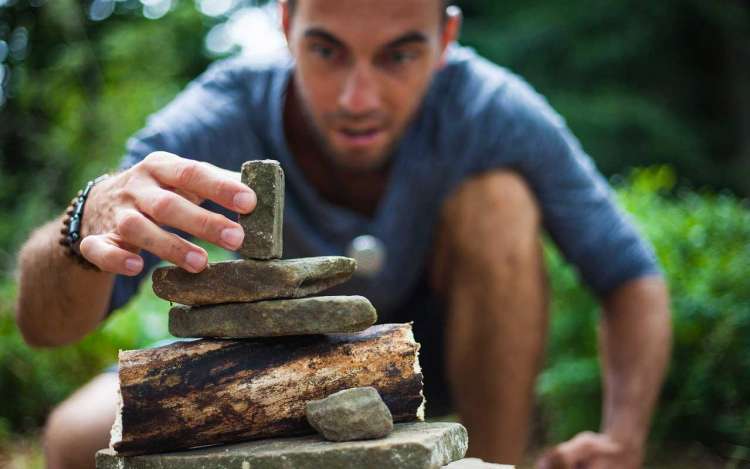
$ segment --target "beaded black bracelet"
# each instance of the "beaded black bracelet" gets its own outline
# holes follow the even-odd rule
[[[93,270],[99,270],[95,265],[90,262],[81,255],[79,247],[81,239],[81,227],[85,204],[92,187],[109,176],[105,174],[88,182],[83,190],[79,191],[76,197],[72,199],[63,222],[63,226],[60,232],[62,236],[59,243],[66,248],[66,254],[80,264],[82,267]]]

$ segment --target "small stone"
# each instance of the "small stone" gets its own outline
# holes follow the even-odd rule
[[[465,458],[453,462],[442,467],[445,469],[512,469],[516,466],[499,464],[486,462],[478,458]]]
[[[357,332],[367,328],[376,322],[377,316],[375,309],[367,299],[361,296],[324,296],[318,297],[284,300],[272,300],[249,303],[231,303],[196,307],[182,306],[173,307],[169,314],[169,330],[172,335],[179,337],[243,338]]]
[[[282,254],[282,238],[284,199],[284,174],[279,162],[272,160],[256,160],[243,163],[241,170],[241,181],[254,190],[257,197],[257,204],[252,213],[239,215],[239,222],[245,233],[243,244],[238,250],[241,256],[248,259],[271,259],[280,258]]]
[[[211,263],[200,273],[191,273],[175,266],[157,268],[152,275],[153,289],[156,295],[165,300],[187,305],[203,305],[236,302],[250,302],[260,300],[298,298],[314,294],[348,280],[354,272],[356,264],[354,260],[346,257],[328,256],[296,259],[263,261],[245,260],[236,260]]]
[[[429,469],[438,468],[464,456],[468,446],[468,436],[465,428],[457,423],[435,422],[415,422],[395,425],[394,431],[386,438],[374,440],[347,442],[328,442],[315,435],[300,437],[263,439],[235,444],[201,448],[192,450],[139,456],[120,456],[111,449],[100,450],[96,456],[96,469],[175,469],[234,468],[271,469],[293,468],[298,469],[351,469]]]
[[[381,438],[388,435],[393,429],[393,419],[390,411],[375,388],[371,387],[358,387],[344,390],[334,393],[323,399],[309,401],[306,405],[306,414],[308,422],[326,439],[332,441],[346,441]]]

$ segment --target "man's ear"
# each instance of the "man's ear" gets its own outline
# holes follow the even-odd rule
[[[279,0],[279,4],[281,21],[282,30],[288,43],[289,43],[290,23],[290,17],[289,4],[287,0]]]
[[[458,38],[460,31],[463,17],[462,12],[458,6],[451,5],[446,8],[444,23],[442,31],[441,44],[441,50],[440,67],[445,63],[445,53],[449,44],[453,42]]]

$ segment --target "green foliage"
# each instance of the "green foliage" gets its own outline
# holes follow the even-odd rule
[[[73,195],[87,180],[116,167],[124,152],[126,139],[143,126],[147,115],[163,107],[191,79],[204,70],[210,60],[203,53],[203,30],[207,27],[194,6],[184,2],[159,21],[147,20],[139,12],[126,10],[106,22],[86,22],[86,12],[82,3],[69,0],[56,0],[36,9],[18,1],[14,7],[0,7],[0,41],[9,39],[7,31],[22,29],[29,31],[29,54],[24,58],[8,58],[10,98],[0,109],[0,216],[0,271],[12,265],[16,248],[28,235],[32,228],[60,213]]]
[[[739,194],[748,194],[744,176],[750,168],[750,144],[743,122],[750,122],[750,53],[750,11],[738,0],[707,2],[700,0],[630,0],[559,2],[540,0],[458,0],[466,15],[461,40],[492,60],[523,75],[558,108],[605,174],[623,173],[635,165],[669,164],[696,184],[728,187]],[[0,55],[0,154],[0,271],[13,264],[16,249],[33,227],[61,212],[65,204],[86,180],[116,166],[128,137],[144,124],[145,116],[163,106],[191,79],[198,75],[212,59],[204,48],[204,39],[214,25],[227,21],[227,16],[209,17],[200,13],[195,0],[175,1],[176,7],[158,20],[145,19],[139,0],[117,0],[114,14],[101,22],[88,19],[90,1],[57,0],[53,1],[12,0],[0,4],[0,52],[18,31],[26,33],[27,44],[16,52]],[[235,9],[262,4],[264,0],[236,0]],[[9,93],[3,104],[2,88]]]
[[[746,52],[750,39],[750,9],[740,1],[710,2],[699,0],[665,0],[657,2],[642,0],[581,0],[574,3],[539,0],[468,0],[456,2],[463,8],[466,18],[461,40],[493,61],[521,74],[546,97],[563,116],[605,174],[625,173],[633,166],[668,164],[696,184],[730,188],[742,194],[748,194],[745,176],[750,168],[750,150],[741,119],[750,114],[750,55]]]
[[[76,345],[50,350],[33,350],[24,344],[13,319],[11,299],[14,295],[14,285],[7,280],[3,286],[6,294],[0,308],[0,430],[30,431],[39,427],[54,404],[59,402],[87,380],[116,362],[118,349],[129,349],[142,347],[166,335],[165,311],[169,308],[166,303],[156,301],[154,295],[141,295],[123,311],[117,313],[97,331]]]
[[[726,187],[747,195],[746,176],[750,167],[750,143],[742,123],[750,122],[750,53],[750,11],[739,1],[667,0],[660,2],[623,0],[570,2],[472,0],[459,2],[466,16],[461,40],[492,60],[522,74],[557,108],[606,174],[625,173],[631,166],[667,163],[696,186]],[[88,21],[85,2],[16,0],[0,5],[0,46],[10,42],[14,32],[27,31],[28,45],[0,61],[5,78],[0,85],[10,92],[0,112],[0,272],[12,265],[18,246],[31,229],[61,211],[74,192],[88,179],[117,165],[127,137],[143,125],[145,117],[165,104],[210,62],[202,43],[211,26],[227,18],[209,18],[198,12],[193,1],[183,1],[157,22],[144,18],[138,0],[118,0],[115,14],[103,22]],[[676,190],[674,173],[662,168],[638,171],[618,184],[620,199],[653,242],[670,282],[674,305],[675,343],[672,365],[655,425],[653,440],[680,439],[748,446],[750,380],[743,379],[750,367],[750,291],[747,274],[750,258],[750,217],[746,206],[730,194]],[[166,335],[166,303],[156,300],[147,285],[140,296],[80,344],[52,351],[33,351],[24,345],[11,318],[15,284],[6,276],[0,282],[0,441],[8,432],[38,428],[52,405],[116,359],[117,348],[140,348]],[[554,293],[548,365],[539,380],[538,390],[550,438],[559,439],[598,425],[600,392],[596,334],[597,306],[553,248],[546,248]],[[236,5],[260,2],[239,0]]]
[[[627,184],[620,183],[618,192],[621,203],[635,218],[642,231],[653,243],[669,283],[672,297],[674,332],[674,347],[670,371],[654,423],[653,441],[675,440],[700,441],[706,444],[731,444],[746,446],[750,437],[750,408],[747,398],[750,394],[750,381],[745,378],[750,365],[750,212],[744,202],[726,194],[702,193],[674,189],[675,177],[671,170],[663,167],[635,171]],[[599,367],[596,357],[596,329],[597,305],[579,285],[571,268],[563,264],[558,254],[550,248],[548,254],[553,290],[553,322],[547,367],[540,377],[538,388],[550,436],[557,440],[569,437],[581,430],[598,428],[600,410],[597,404],[601,396]]]
[[[118,350],[144,348],[168,337],[167,315],[170,305],[153,294],[150,279],[144,282],[138,295],[123,308],[115,313],[96,331],[75,345],[49,350],[34,350],[25,345],[15,324],[13,316],[13,307],[15,295],[15,283],[6,278],[0,287],[0,443],[10,431],[30,431],[42,425],[50,409],[89,379],[116,363]],[[226,259],[230,256],[224,250],[201,243],[207,250],[212,262]]]

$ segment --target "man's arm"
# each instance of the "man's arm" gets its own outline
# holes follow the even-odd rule
[[[86,270],[65,254],[64,249],[59,243],[62,216],[36,229],[21,250],[19,256],[19,288],[16,312],[18,326],[26,342],[32,346],[57,346],[75,341],[96,327],[105,316],[115,276],[111,273]]]
[[[68,258],[59,243],[62,220],[54,220],[36,231],[22,248],[19,258],[19,294],[16,312],[17,323],[26,341],[33,346],[58,346],[78,340],[94,329],[106,314],[115,274],[136,275],[144,268],[143,260],[138,254],[141,248],[191,272],[200,272],[207,264],[207,255],[204,249],[164,229],[172,227],[227,249],[234,250],[241,245],[244,235],[239,224],[219,214],[211,212],[199,206],[205,198],[237,213],[249,213],[255,206],[256,198],[251,189],[239,182],[239,174],[163,152],[155,152],[131,168],[105,180],[93,187],[85,206],[80,249],[83,256],[103,271],[97,272],[87,271]]]
[[[601,434],[585,432],[558,446],[541,460],[539,466],[543,468],[563,468],[584,467],[588,469],[611,468],[634,469],[641,466],[651,418],[661,387],[668,362],[671,346],[671,325],[667,287],[660,277],[644,277],[627,283],[614,291],[605,301],[600,335],[603,366],[604,396]]]

